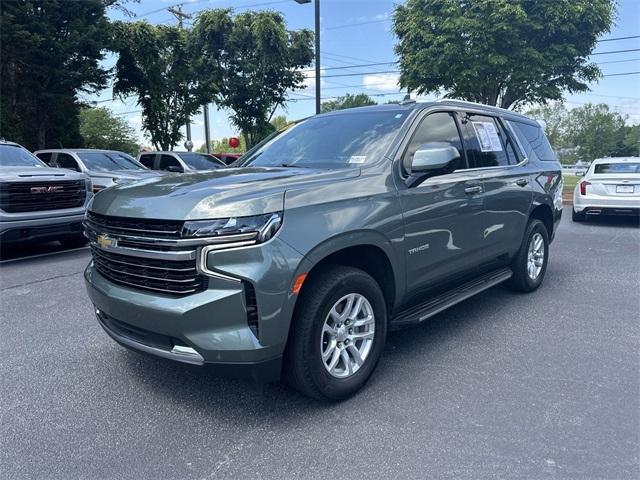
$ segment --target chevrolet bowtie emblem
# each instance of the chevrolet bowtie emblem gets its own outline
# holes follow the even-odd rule
[[[117,241],[107,235],[101,234],[103,235],[98,235],[96,240],[98,245],[102,248],[105,248],[114,247],[117,245]]]

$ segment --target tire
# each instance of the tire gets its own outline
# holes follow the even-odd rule
[[[544,278],[547,267],[549,255],[549,238],[547,229],[541,221],[536,219],[531,219],[528,224],[525,233],[522,244],[511,265],[513,275],[507,283],[511,289],[522,292],[531,292],[537,289],[541,284]],[[533,278],[529,273],[529,250],[532,242],[536,242],[538,238],[542,240],[542,249],[544,256],[542,259],[542,265],[539,265],[540,269]]]
[[[572,209],[572,221],[575,222],[581,222],[585,221],[585,217],[584,213],[579,213]]]
[[[78,234],[80,235],[76,235],[59,239],[59,243],[65,248],[69,249],[76,248],[80,248],[84,246],[88,243],[88,239],[82,234]]]
[[[307,280],[295,311],[284,361],[284,379],[294,388],[303,394],[322,401],[340,401],[353,395],[362,388],[374,370],[383,351],[387,330],[387,307],[381,288],[372,277],[360,269],[342,266],[329,266]],[[344,314],[351,298],[354,312],[359,297],[363,297],[360,313],[353,320],[343,319],[344,324],[335,321],[336,314]],[[350,361],[355,361],[353,350],[362,350],[362,365],[353,365],[351,370],[347,371],[344,357],[345,351]],[[366,339],[355,340],[356,336],[370,336],[373,327],[373,338],[365,345]],[[336,351],[340,351],[337,363],[329,372]],[[323,360],[323,351],[333,353]],[[366,321],[372,313],[374,321]],[[355,336],[344,339],[352,331]],[[365,321],[367,325],[355,326]],[[334,315],[329,314],[335,306]]]

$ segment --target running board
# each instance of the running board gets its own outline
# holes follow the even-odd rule
[[[483,275],[434,297],[423,303],[401,312],[389,322],[391,327],[399,327],[407,325],[419,323],[456,304],[509,279],[513,274],[510,268],[502,268]]]

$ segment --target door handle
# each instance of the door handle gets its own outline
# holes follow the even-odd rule
[[[482,191],[482,187],[478,185],[479,186],[474,186],[468,187],[464,189],[465,193],[470,194],[481,193]]]
[[[519,186],[524,187],[527,185],[528,185],[529,181],[527,179],[523,178],[522,179],[518,179],[515,183]]]

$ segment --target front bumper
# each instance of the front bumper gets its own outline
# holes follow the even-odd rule
[[[256,247],[213,252],[207,257],[210,267],[231,278],[208,277],[207,290],[179,297],[135,289],[114,283],[100,274],[91,262],[85,271],[85,282],[89,296],[95,307],[100,325],[116,341],[125,347],[149,354],[187,363],[212,367],[219,374],[225,376],[248,377],[261,381],[277,380],[280,373],[281,360],[286,343],[295,300],[289,293],[296,265],[301,264],[302,257],[284,243],[276,240]],[[244,282],[250,282],[255,288],[259,317],[258,335],[249,327]]]
[[[0,222],[0,241],[3,243],[15,243],[25,241],[36,240],[57,239],[82,234],[82,224],[84,213],[58,217],[21,220],[14,219]]]

